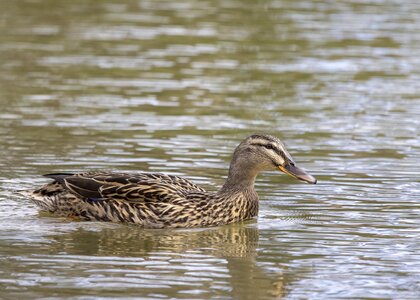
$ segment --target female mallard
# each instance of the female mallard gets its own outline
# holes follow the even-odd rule
[[[240,143],[235,150],[230,166],[228,177],[220,190],[215,192],[208,192],[186,179],[180,177],[158,173],[121,173],[91,172],[76,174],[67,174],[61,173],[44,175],[55,180],[34,191],[24,193],[42,209],[62,216],[77,217],[84,220],[92,220],[135,223],[145,227],[159,228],[166,227],[197,227],[214,226],[232,223],[252,218],[258,215],[258,196],[254,188],[255,177],[262,171],[279,169],[283,172],[308,183],[317,183],[315,178],[296,166],[294,161],[280,140],[270,135],[252,135]]]

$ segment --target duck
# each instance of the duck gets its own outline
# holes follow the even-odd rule
[[[207,191],[186,178],[162,173],[89,171],[81,173],[54,173],[42,175],[53,180],[37,189],[21,192],[42,210],[58,216],[87,221],[101,221],[136,224],[146,228],[179,228],[219,226],[248,220],[257,217],[259,208],[259,198],[254,186],[257,175],[264,171],[280,170],[284,173],[304,182],[314,184],[318,181],[297,165],[279,138],[266,134],[254,134],[244,139],[235,149],[231,160],[227,177],[223,185],[217,191]]]

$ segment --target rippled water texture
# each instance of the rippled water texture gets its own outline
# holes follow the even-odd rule
[[[226,299],[334,299],[341,298],[386,299],[418,299],[420,292],[420,136],[420,2],[388,0],[298,1],[244,1],[224,0],[138,1],[112,0],[98,1],[6,0],[0,2],[0,291],[3,299],[137,299],[141,298]],[[144,230],[135,226],[93,222],[77,222],[40,213],[29,201],[14,194],[13,190],[28,188],[45,182],[40,173],[107,169],[161,171],[185,176],[211,190],[223,183],[233,148],[246,136],[255,132],[269,132],[282,138],[299,164],[318,178],[319,185],[306,185],[279,173],[269,173],[260,175],[256,186],[261,198],[259,220],[219,228],[184,230]]]

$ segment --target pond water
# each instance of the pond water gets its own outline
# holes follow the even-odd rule
[[[415,1],[378,0],[310,1],[281,0],[265,1],[228,0],[132,1],[125,0],[85,1],[20,0],[1,2],[0,19],[0,290],[2,299],[208,299],[334,299],[341,298],[386,299],[418,299],[420,292],[420,55],[420,4]],[[260,197],[260,214],[257,220],[222,227],[184,230],[145,230],[135,226],[95,222],[78,222],[41,213],[34,205],[13,192],[48,182],[41,174],[53,172],[77,172],[90,169],[141,170],[182,175],[211,190],[223,184],[233,148],[245,137],[256,132],[272,133],[282,139],[298,163],[319,179],[317,185],[307,185],[279,173],[271,172],[259,175],[257,187]]]

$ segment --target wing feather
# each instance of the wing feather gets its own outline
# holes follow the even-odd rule
[[[89,172],[73,175],[69,174],[61,179],[63,186],[73,193],[86,199],[117,200],[135,203],[172,203],[174,204],[183,199],[190,193],[195,192],[204,192],[205,190],[186,179],[180,177],[158,173],[107,173]]]

